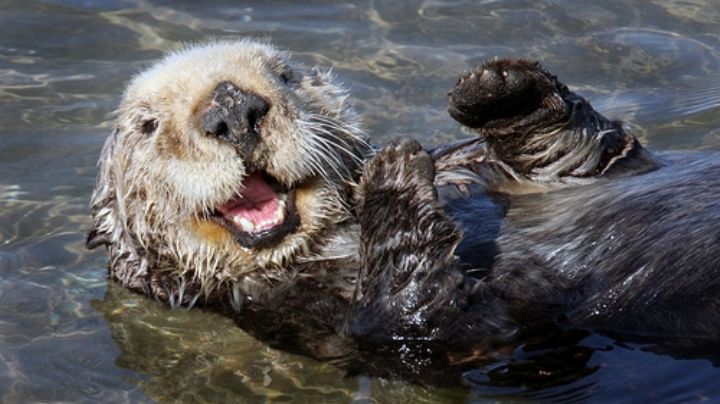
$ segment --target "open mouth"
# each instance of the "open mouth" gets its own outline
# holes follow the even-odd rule
[[[245,177],[240,187],[240,193],[231,199],[217,206],[211,218],[231,232],[238,243],[246,248],[270,246],[279,242],[288,234],[296,230],[299,224],[299,219],[295,206],[295,189],[287,189],[271,176],[264,172],[256,171]]]

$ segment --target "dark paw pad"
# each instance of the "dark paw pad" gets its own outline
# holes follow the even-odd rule
[[[504,59],[490,62],[483,65],[460,78],[454,88],[449,95],[449,112],[452,117],[463,125],[473,128],[479,128],[492,121],[505,120],[528,115],[538,108],[545,97],[550,93],[554,91],[550,80],[538,63],[522,60],[510,60]]]
[[[381,150],[366,164],[364,177],[372,177],[372,182],[376,184],[394,182],[398,185],[402,185],[404,181],[419,177],[429,179],[431,183],[434,176],[434,164],[432,159],[429,155],[416,140],[404,137],[393,140]]]

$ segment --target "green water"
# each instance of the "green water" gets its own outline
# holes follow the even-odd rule
[[[463,136],[445,112],[445,95],[461,72],[493,56],[535,57],[609,116],[626,120],[649,146],[658,149],[720,149],[720,3],[713,1],[574,1],[566,0],[334,2],[253,1],[249,2],[51,1],[0,1],[0,402],[139,402],[148,401],[215,402],[343,402],[368,399],[380,402],[417,402],[575,400],[588,402],[720,400],[720,370],[704,359],[678,360],[593,335],[579,343],[589,359],[553,383],[537,385],[518,378],[508,385],[489,385],[482,388],[417,386],[398,381],[347,376],[334,366],[272,350],[243,333],[228,319],[199,311],[174,311],[105,282],[106,254],[86,251],[83,246],[96,162],[102,142],[111,131],[112,112],[128,79],[136,72],[184,42],[231,36],[267,37],[308,65],[332,66],[351,92],[375,143],[400,135],[416,136],[429,146]]]

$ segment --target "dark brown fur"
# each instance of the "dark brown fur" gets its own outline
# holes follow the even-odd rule
[[[365,164],[355,194],[355,218],[344,224],[342,234],[319,248],[316,255],[297,258],[290,266],[297,276],[273,280],[239,297],[224,284],[202,303],[234,316],[242,327],[271,345],[379,373],[414,377],[449,364],[489,360],[528,336],[557,327],[601,329],[633,335],[668,337],[686,336],[703,342],[720,340],[720,253],[717,248],[720,225],[720,162],[714,154],[652,155],[619,122],[609,121],[535,62],[500,60],[482,66],[461,78],[450,95],[450,113],[456,120],[478,132],[479,137],[427,152],[415,141],[404,139],[387,145]],[[402,349],[414,351],[411,359]]]
[[[720,186],[720,164],[712,154],[650,155],[620,124],[607,121],[587,103],[533,63],[500,61],[479,69],[521,69],[512,74],[531,80],[546,80],[544,98],[557,97],[563,102],[539,103],[537,109],[494,126],[475,128],[487,142],[486,149],[472,139],[434,151],[433,158],[412,140],[401,140],[387,146],[366,164],[357,194],[357,211],[360,228],[360,274],[355,300],[345,320],[350,324],[347,337],[363,346],[381,346],[397,341],[422,341],[485,349],[488,353],[545,327],[560,326],[610,330],[630,335],[685,336],[704,342],[720,338],[720,256],[716,248],[720,223],[720,206],[715,189]],[[586,169],[555,164],[546,158],[534,160],[519,152],[540,133],[547,133],[547,117],[560,138],[584,137],[593,146],[587,147],[579,138],[580,150],[563,150],[556,158],[580,151],[587,153],[575,159]],[[501,192],[509,182],[530,181],[544,192]],[[483,92],[485,83],[467,81],[478,74],[461,80],[451,96],[451,110],[463,85]],[[507,137],[516,147],[506,152],[501,137]],[[495,231],[475,232],[486,221]],[[542,143],[534,151],[542,152],[552,144]],[[486,113],[483,106],[472,113]]]

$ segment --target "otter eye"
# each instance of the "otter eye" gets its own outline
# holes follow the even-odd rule
[[[282,67],[282,68],[280,75],[281,80],[286,84],[291,84],[289,83],[293,82],[294,76],[293,70],[288,66],[286,65]]]
[[[151,119],[143,122],[141,128],[142,126],[142,132],[147,135],[149,135],[155,132],[158,127],[158,121],[155,119]]]

